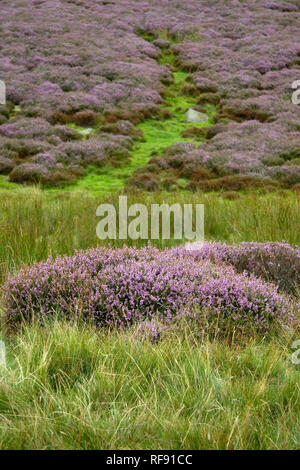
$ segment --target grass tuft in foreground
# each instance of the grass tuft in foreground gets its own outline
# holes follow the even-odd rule
[[[282,338],[269,342],[253,339],[242,345],[196,338],[187,328],[182,334],[174,333],[156,344],[146,340],[137,340],[135,332],[111,333],[96,331],[88,326],[54,323],[43,330],[36,326],[26,327],[22,334],[5,340],[7,347],[7,367],[0,366],[0,449],[7,449],[247,449],[299,449],[300,423],[300,366],[291,363],[291,338]]]

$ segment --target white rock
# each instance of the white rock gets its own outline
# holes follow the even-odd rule
[[[206,122],[209,120],[208,116],[204,113],[199,112],[195,110],[192,108],[191,108],[186,112],[186,116],[187,122]]]
[[[87,129],[79,130],[78,133],[80,133],[82,135],[89,135],[93,130],[93,128],[85,128]]]

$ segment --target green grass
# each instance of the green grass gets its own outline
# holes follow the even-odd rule
[[[8,177],[5,175],[0,175],[0,190],[4,189],[11,190],[20,188],[20,185],[15,183],[9,182]]]
[[[110,332],[76,324],[57,323],[41,328],[32,324],[16,335],[7,337],[0,328],[0,339],[5,341],[7,352],[7,367],[0,366],[0,449],[298,449],[300,444],[300,366],[291,363],[292,341],[299,338],[292,332],[267,339],[233,340],[198,338],[185,324],[156,344],[138,336],[136,331]],[[117,202],[117,195],[93,197],[89,192],[49,193],[34,187],[0,190],[0,283],[23,265],[61,254],[71,254],[76,249],[84,249],[97,245],[95,208],[102,202]],[[178,193],[130,194],[128,203],[141,202],[148,206],[152,203],[205,203],[206,238],[234,242],[249,240],[287,240],[292,243],[300,243],[299,226],[300,203],[297,194],[288,191],[263,194],[242,192],[240,199],[229,201],[216,194],[194,194],[182,191]],[[115,246],[122,246],[124,241],[115,241]],[[174,239],[165,244],[174,245]],[[161,248],[165,243],[158,241]]]
[[[96,226],[99,220],[96,216],[96,207],[103,202],[112,202],[118,210],[118,195],[96,197],[87,192],[65,192],[49,193],[33,187],[18,187],[16,190],[0,190],[0,282],[6,279],[9,272],[14,272],[24,264],[28,264],[45,259],[50,255],[54,256],[73,253],[75,249],[86,249],[100,243],[96,236]],[[234,243],[245,241],[279,241],[284,239],[293,244],[300,244],[299,220],[300,216],[300,203],[298,195],[292,192],[275,192],[264,195],[244,192],[238,200],[230,201],[216,194],[191,193],[186,191],[171,193],[141,193],[128,195],[128,205],[135,203],[144,203],[150,212],[150,204],[155,203],[205,204],[205,239],[210,240],[218,240]],[[172,246],[179,242],[171,239],[152,241],[157,247]],[[110,242],[115,246],[123,246],[123,239]],[[146,240],[136,240],[136,246],[146,245]],[[125,243],[132,245],[132,241],[128,239]]]
[[[191,127],[201,127],[211,125],[216,111],[214,106],[210,105],[206,106],[206,111],[210,120],[206,123],[190,123],[186,122],[185,112],[191,107],[195,105],[195,97],[187,96],[181,92],[181,88],[185,81],[188,74],[179,70],[173,73],[174,83],[167,87],[167,91],[165,99],[166,103],[165,108],[169,110],[173,115],[169,118],[164,120],[152,119],[148,119],[136,126],[143,132],[145,141],[135,143],[128,163],[116,168],[107,165],[101,169],[93,167],[88,168],[88,174],[73,185],[64,188],[68,191],[87,190],[94,194],[100,194],[104,195],[113,193],[121,190],[125,187],[126,181],[139,167],[148,163],[152,156],[162,154],[166,148],[178,142],[195,142],[194,138],[184,138],[180,135],[182,131]],[[167,53],[162,55],[160,63],[172,63],[175,55]],[[72,127],[81,133],[84,129],[72,124]]]
[[[0,366],[0,449],[298,449],[300,432],[300,367],[291,363],[292,351],[289,338],[281,338],[271,343],[253,339],[243,346],[227,344],[221,341],[196,340],[191,332],[185,329],[183,334],[176,333],[157,344],[139,340],[134,332],[120,333],[100,332],[88,327],[55,323],[42,330],[33,325],[16,337],[5,339],[7,347],[7,367]]]

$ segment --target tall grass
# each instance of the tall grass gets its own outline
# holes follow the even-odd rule
[[[9,272],[14,272],[23,264],[29,264],[46,258],[50,255],[71,254],[77,249],[85,249],[101,243],[110,243],[116,246],[133,245],[132,239],[101,242],[96,237],[96,226],[99,220],[96,216],[96,207],[103,202],[113,202],[118,209],[118,195],[107,197],[94,197],[87,192],[59,193],[47,193],[37,188],[20,188],[12,190],[1,190],[0,198],[0,283],[5,280]],[[225,199],[219,195],[198,193],[180,192],[176,193],[140,193],[128,195],[128,204],[139,202],[144,204],[150,209],[151,203],[194,203],[205,203],[205,239],[221,240],[230,243],[245,241],[280,241],[284,239],[293,244],[300,244],[299,222],[300,218],[300,202],[297,194],[290,192],[276,192],[263,195],[252,193],[241,194],[239,199],[232,201]],[[173,239],[152,241],[157,247],[171,246],[179,242]],[[137,246],[145,245],[148,241],[138,240],[133,243]]]
[[[36,325],[26,326],[20,334],[6,338],[3,330],[0,337],[6,343],[7,365],[0,364],[0,449],[274,449],[298,449],[300,442],[300,366],[291,363],[291,345],[294,337],[275,337],[267,341],[253,338],[241,344],[236,340],[198,338],[187,326],[179,328],[155,344],[138,336],[135,331],[111,332],[96,330],[91,326],[56,322],[42,328]],[[85,249],[100,243],[96,236],[96,207],[103,202],[118,203],[117,195],[105,198],[79,192],[45,193],[36,187],[0,191],[0,281],[26,264],[60,254],[71,254],[76,249]],[[232,202],[219,195],[181,192],[166,194],[129,194],[128,204],[142,202],[149,207],[151,203],[205,203],[205,233],[207,239],[223,240],[229,243],[252,240],[260,241],[285,239],[291,243],[299,243],[299,201],[296,194],[276,192],[264,195],[245,193]],[[159,247],[175,245],[175,240],[155,242]],[[112,242],[117,246],[123,245],[123,239]],[[148,242],[139,240],[138,246]]]
[[[156,345],[146,340],[138,341],[133,333],[103,333],[86,326],[54,323],[44,330],[34,326],[26,328],[22,334],[7,341],[7,367],[0,366],[0,449],[274,449],[299,449],[300,423],[300,368],[291,362],[291,351],[285,338],[268,343],[252,339],[246,346],[231,345],[218,341],[196,341],[191,332],[173,335]]]

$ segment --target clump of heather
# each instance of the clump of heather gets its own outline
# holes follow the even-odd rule
[[[40,140],[36,138],[39,131],[35,134],[35,124],[40,128],[41,120],[35,119],[32,122],[33,127],[22,127],[23,120],[7,125],[5,137],[1,135],[4,126],[0,126],[0,147],[2,144],[2,155],[0,155],[0,172],[10,175],[8,180],[19,183],[41,183],[45,185],[54,185],[66,182],[73,182],[85,174],[85,167],[91,164],[101,166],[108,162],[115,165],[128,160],[133,143],[129,136],[100,134],[92,137],[87,140],[68,140],[68,136],[73,135],[74,131],[64,126],[46,126],[45,129],[50,132],[44,141],[41,133]],[[10,133],[11,138],[7,137]]]
[[[210,260],[213,262],[225,262],[234,266],[240,272],[253,273],[256,277],[261,277],[267,281],[272,282],[279,286],[279,290],[294,294],[299,293],[300,281],[300,251],[299,247],[293,247],[286,242],[268,242],[264,243],[254,242],[244,242],[238,245],[229,246],[225,243],[213,242],[211,243],[205,243],[197,249],[195,245],[193,250],[188,252],[193,257],[200,260]]]
[[[58,315],[69,320],[79,319],[92,322],[100,326],[111,326],[124,327],[131,323],[153,324],[156,318],[162,319],[165,328],[184,317],[195,317],[199,325],[218,324],[218,328],[233,327],[244,332],[250,329],[264,333],[283,323],[292,325],[296,322],[298,307],[294,300],[283,294],[277,293],[277,287],[246,273],[238,274],[232,266],[220,263],[212,263],[192,255],[188,257],[186,249],[175,249],[160,251],[151,247],[141,249],[127,248],[119,249],[99,248],[77,253],[73,256],[48,260],[23,269],[16,275],[10,278],[4,287],[5,320],[11,327],[16,328],[24,321],[30,321],[34,318],[48,320]]]

